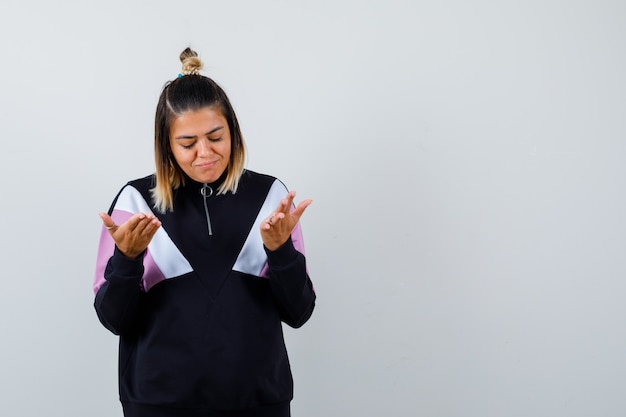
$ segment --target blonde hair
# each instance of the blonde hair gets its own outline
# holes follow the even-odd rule
[[[200,70],[203,68],[203,64],[197,53],[189,48],[187,48],[180,54],[179,58],[182,63],[182,68],[181,75],[199,75]]]
[[[244,171],[246,155],[245,143],[233,108],[227,96],[220,86],[211,79],[199,73],[203,65],[196,52],[187,47],[180,55],[180,60],[182,64],[182,71],[178,78],[167,83],[164,87],[158,102],[155,117],[155,148],[156,184],[151,190],[156,209],[163,213],[173,210],[173,190],[185,185],[186,175],[177,163],[172,153],[170,145],[170,128],[172,121],[179,117],[185,112],[194,111],[209,107],[219,110],[227,121],[231,135],[231,152],[225,180],[217,190],[217,194],[236,193],[240,179]]]

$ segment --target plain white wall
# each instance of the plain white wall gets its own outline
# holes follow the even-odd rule
[[[626,3],[617,0],[443,1],[205,1],[83,1],[3,0],[0,6],[0,108],[2,184],[0,242],[0,416],[121,416],[117,398],[116,341],[98,322],[92,307],[91,283],[100,222],[97,216],[127,180],[152,173],[152,117],[161,86],[179,73],[178,54],[188,44],[200,52],[210,74],[226,89],[237,111],[250,152],[248,168],[279,176],[302,197],[315,199],[303,220],[310,268],[319,298],[314,318],[301,330],[286,330],[296,385],[293,416],[427,416],[431,417],[626,416],[625,314],[626,184]]]

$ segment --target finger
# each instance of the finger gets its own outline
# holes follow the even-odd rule
[[[140,219],[136,226],[132,231],[132,233],[142,236],[151,238],[161,225],[159,219],[150,214],[146,214],[144,218]]]
[[[104,227],[109,231],[117,227],[117,226],[111,217],[106,213],[99,213],[99,217],[102,219]]]
[[[150,240],[154,236],[160,227],[161,226],[161,222],[155,217],[150,219],[149,218],[149,223],[147,223],[144,229],[144,235],[148,237]]]
[[[299,219],[306,209],[312,202],[311,198],[303,201],[293,210],[291,214],[295,216]]]
[[[127,220],[125,224],[127,227],[129,231],[133,232],[139,227],[141,223],[145,221],[147,217],[145,213],[139,212],[141,213],[137,213]]]
[[[281,199],[276,210],[276,212],[290,213],[289,212],[292,206],[294,197],[295,197],[295,191],[290,191],[285,197]]]
[[[296,192],[292,190],[288,194],[283,200],[284,202],[284,212],[287,213],[290,211],[293,206],[293,202],[296,195]]]
[[[268,217],[262,224],[262,230],[269,230],[273,227],[271,226],[275,226],[277,218],[277,214],[275,213],[274,213]]]
[[[265,219],[262,225],[263,230],[268,230],[273,226],[285,215],[277,211],[274,211],[270,216]]]

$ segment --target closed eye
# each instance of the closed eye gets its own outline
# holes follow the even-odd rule
[[[196,136],[188,135],[182,135],[175,138],[175,139],[181,147],[185,149],[189,149],[193,147],[196,143],[197,142],[197,138]]]

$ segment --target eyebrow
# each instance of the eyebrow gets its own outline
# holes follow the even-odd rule
[[[197,137],[196,135],[186,136],[188,135],[181,135],[176,137],[175,136],[175,140],[189,139],[193,139]],[[218,126],[208,132],[205,133],[204,136],[207,136],[219,130],[225,128],[222,126]]]

